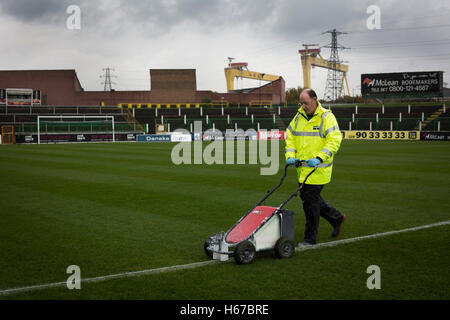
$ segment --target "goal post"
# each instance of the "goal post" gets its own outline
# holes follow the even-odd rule
[[[89,116],[85,115],[77,116],[62,115],[54,116],[50,116],[38,115],[37,120],[37,140],[38,144],[41,144],[41,135],[45,134],[52,134],[56,132],[64,134],[102,133],[112,134],[112,141],[115,142],[115,127],[114,116],[110,116],[106,115],[102,116]],[[50,133],[49,128],[54,132]]]

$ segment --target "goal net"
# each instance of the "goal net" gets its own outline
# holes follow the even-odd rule
[[[58,136],[70,134],[71,135],[78,135],[82,136],[84,134],[110,135],[111,137],[110,141],[115,142],[115,131],[114,116],[67,116],[63,115],[55,116],[44,116],[40,115],[37,119],[37,131],[38,145],[42,142],[58,142],[53,138]]]

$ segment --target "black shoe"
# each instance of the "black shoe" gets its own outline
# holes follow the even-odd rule
[[[334,227],[331,235],[333,238],[338,237],[342,230],[342,226],[344,222],[346,219],[346,215],[343,215],[340,222]]]

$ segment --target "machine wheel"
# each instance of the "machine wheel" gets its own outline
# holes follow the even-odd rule
[[[204,250],[207,256],[211,258],[213,257],[213,252],[210,250],[208,248],[212,240],[211,237],[208,237],[205,242],[204,245]]]
[[[275,255],[279,258],[289,258],[294,254],[295,250],[295,246],[292,240],[289,239],[285,237],[281,237],[277,242],[275,246]]]
[[[236,263],[239,264],[250,264],[254,259],[256,254],[256,250],[252,242],[251,242],[247,240],[237,245],[234,252],[234,258]]]

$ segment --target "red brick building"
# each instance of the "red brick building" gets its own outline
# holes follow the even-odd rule
[[[274,104],[281,104],[285,102],[285,82],[282,78],[257,88],[236,91],[229,93],[219,93],[211,91],[198,91],[196,85],[196,69],[150,69],[151,91],[85,91],[82,86],[77,76],[76,71],[72,70],[8,70],[0,71],[0,89],[13,88],[27,88],[41,91],[42,105],[99,105],[103,102],[106,105],[129,104],[143,104],[198,103],[209,101],[245,105],[262,101],[266,104],[269,100]]]

